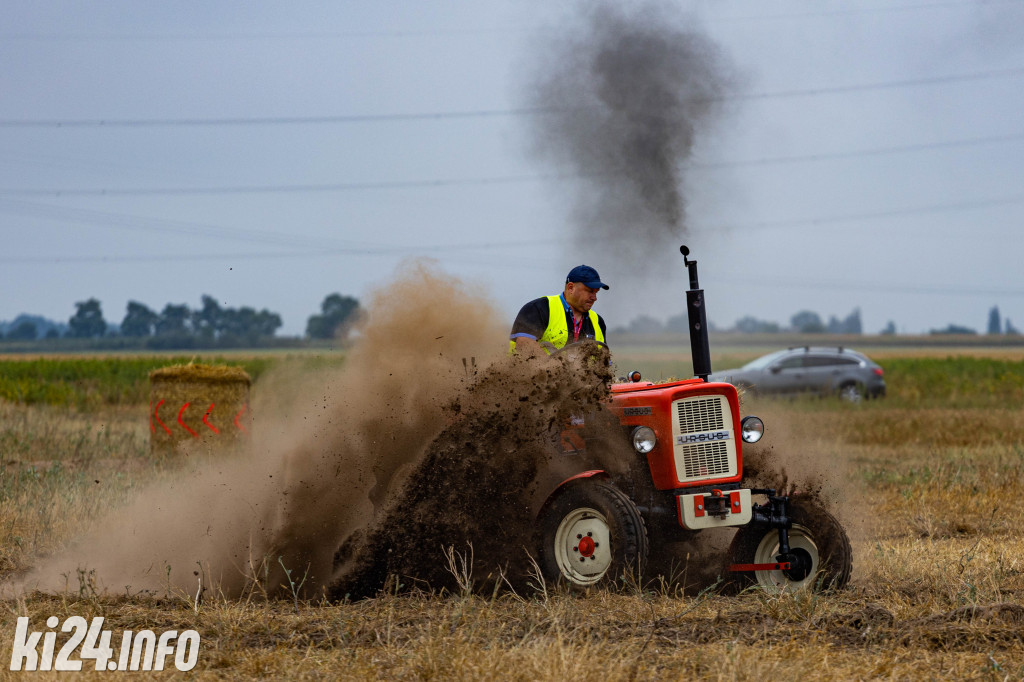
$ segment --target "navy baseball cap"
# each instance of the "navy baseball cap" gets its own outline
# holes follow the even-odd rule
[[[595,289],[599,288],[607,290],[610,289],[608,285],[600,281],[600,277],[597,271],[592,267],[585,265],[580,265],[573,268],[568,274],[566,278],[566,282],[579,282],[590,288]]]

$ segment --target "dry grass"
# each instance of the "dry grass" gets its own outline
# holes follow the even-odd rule
[[[90,522],[111,508],[126,503],[141,480],[150,480],[162,470],[162,464],[147,457],[149,436],[144,407],[135,409],[111,408],[101,413],[82,413],[45,406],[25,407],[0,402],[0,568],[0,575],[29,568],[34,555],[47,555],[63,547],[67,541],[87,528]]]
[[[99,595],[88,572],[68,577],[68,593],[7,600],[0,615],[0,663],[9,660],[16,616],[29,615],[35,625],[51,615],[105,616],[109,630],[196,629],[204,639],[195,675],[205,678],[386,679],[639,680],[661,678],[756,680],[782,676],[815,679],[1024,679],[1024,482],[1024,416],[1015,405],[999,410],[876,404],[851,407],[828,401],[768,401],[744,406],[765,417],[778,453],[799,448],[840,473],[835,500],[854,540],[855,568],[851,588],[837,595],[769,595],[754,591],[731,597],[712,591],[680,595],[655,583],[620,593],[567,594],[556,590],[534,594],[432,594],[401,588],[363,602],[340,604],[264,599],[258,584],[241,600],[224,599],[213,589],[197,604],[193,595],[169,591],[155,597]],[[35,555],[57,551],[105,509],[125,503],[140,484],[172,473],[167,466],[148,461],[146,413],[111,410],[83,415],[48,408],[0,406],[0,575],[9,576],[32,565]]]

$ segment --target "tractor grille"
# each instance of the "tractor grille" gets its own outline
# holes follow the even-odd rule
[[[675,401],[673,405],[673,439],[677,478],[682,483],[731,477],[737,474],[737,462],[735,436],[731,411],[726,396],[702,396]],[[707,440],[696,441],[687,437],[693,434],[703,434],[711,437]]]
[[[718,396],[709,398],[700,398],[687,401],[680,401],[675,403],[678,418],[679,430],[681,434],[697,433],[719,429],[724,427],[722,401]]]
[[[729,449],[725,441],[721,441],[713,443],[705,443],[689,446],[683,449],[681,460],[683,464],[683,472],[686,479],[698,478],[710,475],[721,475],[729,473]]]

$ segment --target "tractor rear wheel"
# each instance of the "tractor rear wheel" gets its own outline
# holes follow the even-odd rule
[[[770,570],[732,573],[733,582],[740,586],[755,584],[770,592],[793,591],[808,589],[821,590],[840,590],[848,583],[852,569],[852,550],[846,532],[833,515],[818,504],[803,496],[792,496],[789,502],[789,515],[793,525],[788,534],[791,551],[799,560],[790,570]],[[779,530],[762,526],[745,526],[737,532],[730,549],[732,561],[738,564],[775,563],[779,552]]]
[[[540,523],[542,542],[540,549],[540,565],[546,579],[555,582],[564,581],[575,587],[587,587],[601,584],[611,585],[633,571],[638,580],[642,574],[648,552],[648,538],[643,520],[634,502],[614,485],[602,481],[584,480],[572,484],[560,493],[541,514]]]

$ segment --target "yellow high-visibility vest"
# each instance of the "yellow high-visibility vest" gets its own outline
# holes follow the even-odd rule
[[[547,327],[542,335],[538,340],[549,355],[552,351],[544,343],[549,343],[557,349],[564,347],[569,339],[569,332],[567,318],[562,300],[560,295],[547,296],[549,307],[549,321]],[[590,309],[589,314],[590,321],[594,330],[594,339],[603,343],[605,339],[601,329],[597,313]],[[510,352],[515,351],[515,341],[510,339]]]

